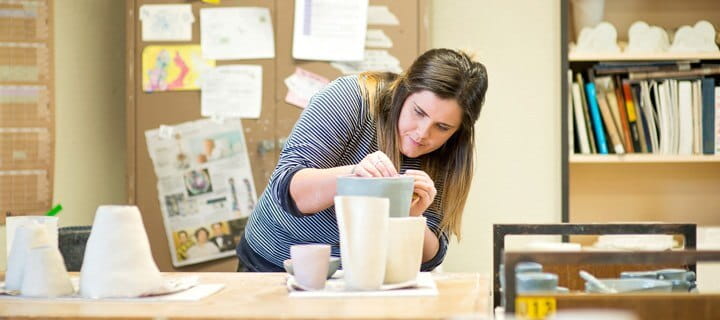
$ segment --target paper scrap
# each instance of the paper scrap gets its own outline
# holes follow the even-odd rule
[[[399,21],[397,17],[391,12],[387,6],[369,6],[367,16],[367,25],[388,25],[395,26],[399,25]]]
[[[393,43],[389,36],[386,35],[383,30],[379,29],[368,29],[366,36],[366,42],[365,46],[368,48],[391,48],[393,45]]]
[[[339,70],[346,75],[351,74],[355,74],[366,71],[385,71],[397,73],[403,72],[400,66],[400,61],[386,50],[365,50],[365,60],[358,62],[345,62],[335,61],[330,63],[331,66]]]
[[[195,20],[192,11],[192,6],[189,4],[170,4],[166,5],[144,5],[140,7],[139,16],[142,23],[142,41],[188,41],[192,40],[192,25]]]
[[[184,90],[195,90],[200,88],[201,82],[201,75],[208,69],[214,66],[215,62],[211,60],[203,60],[201,53],[200,45],[179,45],[177,46],[149,46],[144,48],[142,55],[142,62],[143,76],[142,74],[143,90],[146,92]]]
[[[201,22],[201,41],[203,57],[207,59],[227,60],[236,59],[262,59],[275,57],[275,50],[273,28],[269,9],[261,7],[226,7],[224,8],[208,8],[200,10]]]
[[[295,0],[295,7],[293,42],[293,57],[297,59],[331,61],[359,61],[363,59],[363,50],[365,43],[365,36],[367,28],[367,18],[368,0]]]
[[[201,95],[201,112],[203,116],[237,117],[242,118],[252,118],[256,119],[260,117],[262,100],[262,66],[258,65],[222,65],[208,71],[204,76]]]
[[[288,92],[284,101],[302,108],[306,107],[311,97],[329,83],[329,80],[326,78],[298,67],[294,74],[283,80],[288,88]]]

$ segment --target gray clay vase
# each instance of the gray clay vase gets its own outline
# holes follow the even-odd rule
[[[375,178],[348,176],[338,177],[337,184],[337,196],[360,196],[381,197],[388,198],[390,203],[389,207],[390,217],[408,217],[413,193],[414,178],[409,176]]]

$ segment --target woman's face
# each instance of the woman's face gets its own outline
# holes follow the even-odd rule
[[[462,120],[462,110],[455,99],[440,99],[432,91],[422,90],[408,96],[402,107],[398,122],[398,131],[400,138],[400,152],[407,157],[415,158],[436,150],[442,146],[460,127]]]

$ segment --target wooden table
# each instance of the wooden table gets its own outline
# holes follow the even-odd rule
[[[91,301],[87,302],[40,300],[0,300],[0,317],[7,319],[38,317],[43,318],[152,318],[156,317],[194,319],[228,318],[255,319],[360,319],[439,319],[475,313],[487,316],[490,312],[490,278],[471,273],[439,273],[433,275],[440,295],[433,297],[361,298],[326,299],[314,298],[289,298],[285,283],[286,273],[168,273],[168,275],[199,275],[201,283],[223,283],[227,286],[219,292],[207,298],[193,302],[121,302]]]

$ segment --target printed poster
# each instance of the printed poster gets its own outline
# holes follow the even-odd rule
[[[235,249],[241,237],[247,219],[257,202],[254,184],[241,122],[237,119],[220,122],[208,119],[204,119],[146,131],[147,146],[158,180],[157,184],[159,201],[172,256],[173,265],[178,267],[235,255]]]

